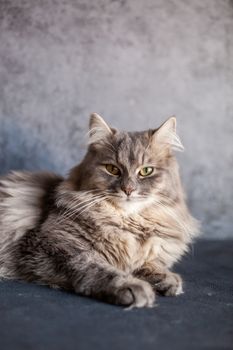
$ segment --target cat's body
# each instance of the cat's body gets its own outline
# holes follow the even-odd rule
[[[73,169],[67,179],[48,173],[13,173],[0,180],[0,277],[22,279],[59,287],[117,304],[137,306],[153,306],[156,292],[167,295],[176,295],[182,292],[182,282],[180,276],[168,270],[187,250],[189,244],[197,231],[196,222],[190,215],[185,204],[184,195],[180,183],[177,164],[172,151],[172,147],[181,145],[174,134],[175,121],[173,117],[158,130],[138,133],[125,133],[110,129],[100,117],[92,115],[90,125],[90,144],[87,154],[82,163]]]

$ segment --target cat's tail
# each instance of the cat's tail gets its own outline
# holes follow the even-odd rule
[[[11,246],[29,230],[35,228],[40,221],[48,200],[48,198],[55,188],[64,178],[52,173],[44,172],[31,173],[29,172],[13,172],[6,176],[0,178],[0,277],[6,274],[3,267],[4,263],[7,259],[8,252]]]

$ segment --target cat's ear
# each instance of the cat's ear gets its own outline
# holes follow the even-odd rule
[[[154,133],[154,137],[155,137],[157,142],[159,143],[167,146],[174,150],[181,151],[185,150],[184,149],[179,137],[176,132],[176,120],[175,116],[172,116],[166,121],[157,129],[156,129]]]
[[[114,133],[112,131],[111,129],[104,120],[103,118],[96,113],[92,113],[90,117],[89,126],[89,140],[88,144],[93,144],[102,141]]]

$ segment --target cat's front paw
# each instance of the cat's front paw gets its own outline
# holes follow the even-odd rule
[[[133,280],[125,283],[118,289],[117,294],[117,303],[121,305],[129,306],[131,308],[135,307],[139,308],[144,307],[152,307],[154,306],[155,298],[155,293],[152,287],[151,286],[148,282],[137,279],[134,278]]]
[[[167,296],[176,296],[183,293],[183,287],[182,289],[183,282],[182,284],[182,279],[179,274],[177,274],[169,271],[161,275],[161,280],[154,284],[154,287],[156,291],[160,294]]]

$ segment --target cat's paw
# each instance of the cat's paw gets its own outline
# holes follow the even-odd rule
[[[162,275],[161,276],[161,280],[154,284],[154,287],[156,291],[160,294],[167,296],[176,296],[183,293],[182,283],[182,279],[179,274],[177,274],[169,271]]]
[[[135,307],[139,308],[144,307],[153,307],[155,302],[155,293],[153,289],[149,283],[148,282],[137,279],[134,278],[133,280],[128,282],[124,283],[124,285],[119,288],[117,292],[117,303],[121,305],[128,306],[131,308]]]

